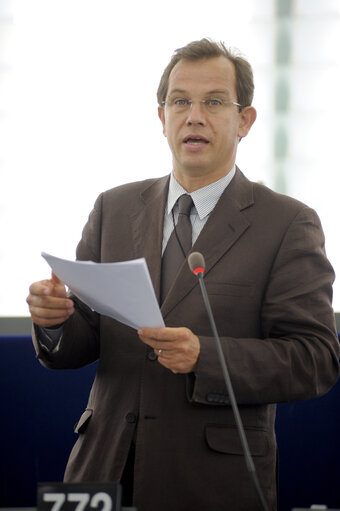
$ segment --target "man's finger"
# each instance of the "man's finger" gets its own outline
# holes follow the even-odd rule
[[[187,335],[190,331],[185,328],[164,327],[156,328],[144,327],[140,329],[139,328],[138,333],[140,337],[147,338],[151,340],[160,341],[174,341],[180,337]]]
[[[73,301],[63,296],[59,297],[48,295],[49,296],[41,295],[34,295],[30,294],[27,298],[27,302],[30,306],[34,306],[42,308],[61,310],[70,310],[74,308],[74,304]]]
[[[64,283],[58,278],[56,274],[52,271],[51,278],[51,280],[50,281],[55,285],[59,284],[64,285]]]

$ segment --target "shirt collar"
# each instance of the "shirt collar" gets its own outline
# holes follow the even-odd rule
[[[199,217],[201,220],[211,213],[222,194],[231,181],[235,174],[236,169],[235,164],[228,174],[217,181],[212,183],[189,194],[192,198]],[[170,178],[167,206],[167,213],[170,214],[179,197],[184,194],[188,193],[177,181],[172,172]]]

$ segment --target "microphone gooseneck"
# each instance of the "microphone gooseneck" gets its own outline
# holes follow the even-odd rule
[[[264,498],[258,479],[254,463],[250,451],[244,428],[242,422],[238,407],[228,369],[223,352],[216,326],[209,299],[203,278],[205,270],[205,263],[203,255],[198,252],[193,252],[188,257],[188,264],[191,271],[198,277],[204,302],[208,315],[215,341],[219,360],[221,365],[223,375],[230,401],[241,443],[248,471],[256,491],[261,507],[262,511],[270,511]]]

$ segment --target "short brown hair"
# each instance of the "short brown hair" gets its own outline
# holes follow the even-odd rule
[[[159,106],[163,106],[167,94],[170,74],[177,63],[181,60],[188,60],[192,61],[223,56],[231,61],[235,65],[237,101],[243,106],[248,106],[252,103],[254,92],[254,84],[252,68],[246,59],[237,51],[233,49],[227,49],[223,42],[216,42],[206,38],[197,41],[194,41],[183,47],[176,50],[173,55],[168,65],[165,69],[161,78],[157,92],[157,97]]]

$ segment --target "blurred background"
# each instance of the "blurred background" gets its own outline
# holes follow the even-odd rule
[[[40,255],[42,250],[72,260],[83,228],[97,195],[104,190],[126,182],[168,174],[171,170],[171,155],[157,115],[156,92],[160,77],[174,50],[193,40],[209,37],[239,49],[253,66],[255,81],[254,105],[258,113],[258,118],[249,135],[240,145],[237,163],[250,180],[260,181],[279,192],[290,195],[315,208],[321,219],[326,237],[326,250],[336,272],[340,272],[339,227],[339,134],[340,104],[338,96],[340,76],[340,0],[217,0],[189,2],[152,0],[120,2],[113,0],[0,0],[0,317],[28,316],[26,298],[30,282],[49,277],[49,268]],[[334,309],[340,312],[340,279],[334,284]]]

